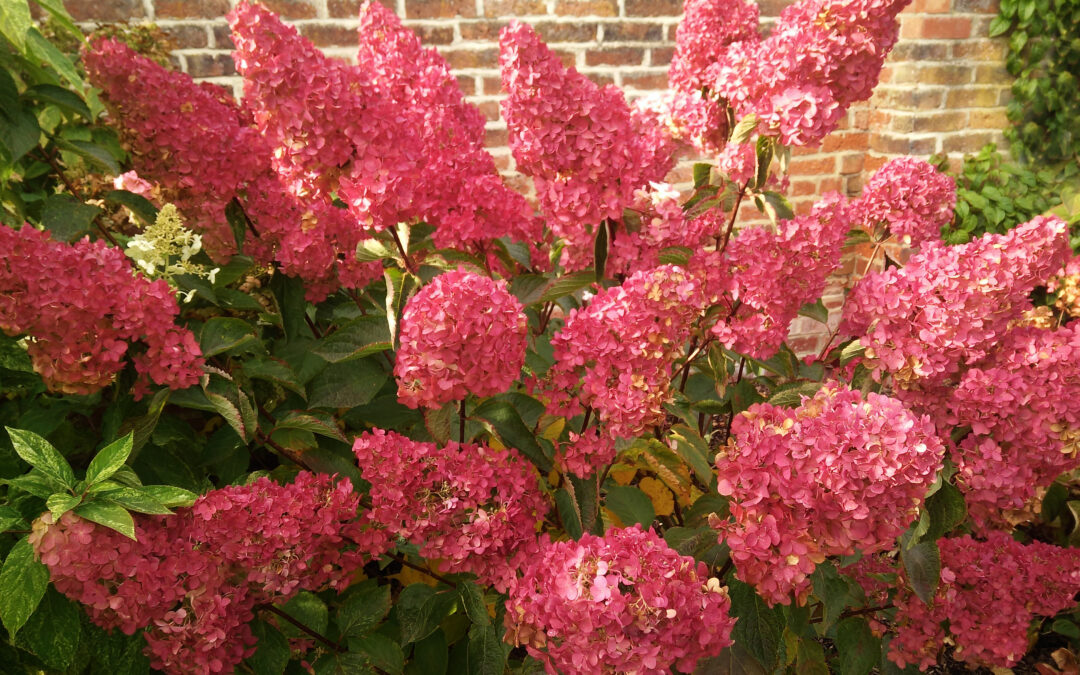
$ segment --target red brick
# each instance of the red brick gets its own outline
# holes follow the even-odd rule
[[[141,0],[108,0],[104,2],[100,0],[64,0],[64,6],[75,20],[82,21],[118,22],[145,17]],[[30,3],[32,8],[36,3]]]
[[[845,150],[865,150],[868,142],[869,133],[865,132],[850,132],[846,133],[834,133],[825,137],[822,150],[828,153]]]
[[[557,0],[554,13],[558,16],[592,16],[613,17],[618,15],[618,4],[616,0]]]
[[[541,0],[484,0],[484,15],[488,17],[505,17],[535,15],[546,15],[546,4]]]
[[[952,54],[953,58],[980,61],[988,61],[999,62],[1004,60],[1008,50],[1008,44],[1003,40],[997,40],[986,39],[982,40],[970,40],[954,43],[952,47]]]
[[[502,148],[507,146],[508,140],[508,135],[506,129],[487,129],[485,133],[485,146],[488,148]]]
[[[972,22],[970,18],[952,16],[948,17],[927,17],[923,19],[923,23],[921,37],[933,39],[964,39],[972,36]]]
[[[359,8],[364,0],[329,0],[328,4],[328,8],[330,16],[336,18],[354,18],[358,16],[359,12]],[[396,0],[377,0],[391,11],[397,12]]]
[[[610,23],[603,26],[603,42],[629,41],[642,42],[657,42],[663,40],[663,25],[651,23]]]
[[[889,87],[879,87],[874,91],[873,100],[876,105],[890,109],[913,110],[930,110],[940,108],[945,96],[945,88],[923,89],[915,89],[911,87]]]
[[[353,46],[357,40],[357,29],[337,24],[306,24],[300,26],[300,32],[318,47],[337,46]]]
[[[910,39],[923,37],[923,17],[903,14],[900,17],[901,28],[900,33],[900,39]]]
[[[682,14],[682,4],[681,0],[626,0],[625,8],[627,16],[656,16],[677,17]]]
[[[576,21],[571,23],[559,22],[538,22],[533,26],[546,43],[572,42],[593,42],[597,39],[598,29],[598,24],[591,22]]]
[[[865,160],[865,154],[862,153],[841,155],[840,164],[840,172],[843,174],[857,173],[863,171]]]
[[[593,50],[586,51],[586,65],[591,66],[611,65],[616,66],[637,66],[642,65],[645,53],[643,48],[623,47],[611,49]]]
[[[790,185],[789,192],[791,196],[804,196],[817,194],[817,186],[816,182],[808,180],[792,180]]]
[[[911,5],[908,11],[912,13],[921,14],[925,13],[936,14],[950,13],[950,0],[914,0]]]
[[[471,96],[481,92],[476,92],[476,78],[470,75],[460,76],[456,77],[459,87],[466,96]]]
[[[889,59],[895,63],[908,61],[947,60],[949,55],[949,45],[935,42],[905,41],[896,45],[890,54]]]
[[[482,92],[477,92],[489,95],[500,93],[502,91],[501,78],[497,76],[493,76],[491,77],[484,77],[482,84]]]
[[[230,9],[228,0],[156,0],[155,5],[156,18],[218,18],[224,16]],[[141,8],[137,16],[142,17]]]
[[[650,64],[653,66],[668,66],[673,58],[674,48],[667,47],[663,48],[654,48],[650,49]]]
[[[474,0],[406,0],[406,17],[410,19],[421,19],[448,18],[459,16],[472,18],[476,16],[476,8]]]
[[[187,55],[186,59],[188,64],[187,71],[193,78],[215,77],[236,75],[236,71],[230,54],[224,53],[222,54],[195,54]]]
[[[760,13],[762,17],[778,17],[784,8],[793,3],[792,0],[762,0],[758,3]]]
[[[284,19],[297,19],[314,18],[316,14],[315,6],[308,0],[260,0],[264,5]]]
[[[590,80],[598,85],[603,86],[611,84],[615,84],[615,80],[613,76],[604,72],[596,72],[582,71]]]
[[[174,25],[165,29],[176,48],[183,49],[187,49],[204,48],[209,46],[209,38],[206,30],[203,26],[181,25]]]
[[[817,158],[803,158],[793,159],[789,166],[789,171],[792,175],[801,176],[807,176],[830,175],[834,173],[836,168],[836,158],[833,156],[824,156]]]
[[[494,48],[482,48],[478,49],[471,49],[443,50],[441,53],[450,65],[454,69],[466,68],[495,67],[498,62],[498,51]]]
[[[461,35],[464,40],[476,40],[497,41],[500,32],[505,23],[501,21],[462,21],[458,23]]]
[[[476,104],[478,108],[485,116],[488,121],[496,121],[500,119],[500,110],[498,101],[485,101]]]
[[[624,86],[641,90],[665,90],[668,86],[668,77],[666,71],[653,74],[642,73],[635,71],[631,71],[623,74],[623,82]]]
[[[212,26],[213,43],[215,48],[220,49],[226,49],[231,50],[236,48],[231,39],[231,31],[227,23],[220,23]]]
[[[452,43],[454,39],[453,27],[449,26],[409,25],[407,26],[416,33],[424,45],[448,45]]]
[[[511,155],[506,153],[500,153],[498,154],[493,154],[493,157],[495,164],[497,171],[507,171],[511,169],[513,163]]]

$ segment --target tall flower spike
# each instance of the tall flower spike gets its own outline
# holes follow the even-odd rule
[[[135,388],[136,396],[145,393],[151,381],[177,390],[195,385],[202,374],[203,359],[192,332],[173,323],[180,310],[172,290],[165,280],[151,281],[135,273],[122,250],[85,239],[70,245],[56,240],[26,224],[19,231],[0,225],[0,249],[6,253],[0,263],[0,330],[9,335],[26,335],[30,338],[28,350],[33,365],[51,391],[75,394],[92,394],[112,382],[129,357],[140,377]]]
[[[623,208],[633,201],[634,191],[652,181],[660,181],[672,165],[671,155],[656,151],[655,139],[643,144],[640,125],[646,123],[644,116],[636,124],[622,93],[614,86],[599,87],[574,69],[564,67],[531,27],[514,21],[500,34],[500,64],[503,88],[508,94],[501,107],[509,132],[509,143],[519,171],[533,178],[538,199],[555,235],[566,240],[562,263],[568,269],[582,269],[591,263],[594,230],[606,219],[621,220]]]
[[[726,588],[709,575],[707,565],[677,553],[652,531],[635,528],[610,528],[603,537],[586,534],[577,541],[544,541],[512,588],[505,608],[506,641],[525,646],[530,655],[544,663],[546,673],[571,675],[627,673],[669,673],[674,666],[681,672],[692,672],[700,659],[713,656],[731,644],[730,635],[734,625]]]
[[[470,394],[482,397],[502,393],[519,377],[526,349],[527,320],[517,299],[506,291],[506,283],[457,269],[440,275],[410,299],[402,313],[400,339],[394,370],[398,383],[398,400],[410,407],[440,407],[444,404],[463,399]]]
[[[504,591],[516,576],[518,570],[536,551],[536,529],[549,507],[538,486],[538,474],[532,466],[512,449],[497,451],[485,445],[449,443],[440,449],[433,443],[415,442],[394,432],[375,429],[357,438],[353,446],[363,478],[371,483],[371,509],[361,517],[359,539],[373,555],[389,548],[397,536],[419,545],[421,556],[441,559],[444,571],[451,573],[472,572],[482,581]]]
[[[740,579],[755,586],[768,604],[788,604],[793,596],[802,605],[810,591],[810,575],[825,557],[888,550],[915,517],[924,495],[941,466],[945,449],[928,417],[915,417],[897,400],[872,393],[866,396],[831,382],[794,410],[758,403],[734,420],[728,448],[717,455],[718,491],[729,498],[732,520],[714,523],[727,544]]]

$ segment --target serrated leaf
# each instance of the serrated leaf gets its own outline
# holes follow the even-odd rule
[[[860,358],[865,354],[865,346],[862,345],[860,341],[857,340],[850,343],[843,348],[840,353],[840,365],[845,365],[855,359]]]
[[[505,653],[499,631],[492,625],[479,625],[475,624],[469,629],[467,650],[468,664],[467,671],[468,675],[501,675],[505,668]]]
[[[259,343],[253,326],[242,319],[227,317],[214,317],[204,324],[201,332],[199,341],[203,356],[207,357],[232,351],[246,345]]]
[[[282,633],[273,626],[261,620],[257,620],[251,623],[252,631],[257,641],[255,653],[246,660],[253,672],[262,675],[282,675],[291,657],[291,652],[288,640]]]
[[[731,613],[737,620],[731,636],[735,642],[742,645],[769,673],[777,667],[780,650],[782,646],[781,636],[783,629],[784,621],[780,611],[769,607],[756,593],[752,586],[733,579],[729,585],[729,595],[731,599]]]
[[[457,589],[464,609],[471,622],[477,625],[486,626],[491,623],[483,597],[481,589],[474,583],[470,581],[463,581],[458,583]]]
[[[550,472],[553,465],[550,459],[546,456],[531,430],[525,424],[516,408],[508,402],[494,399],[487,399],[473,412],[473,416],[490,423],[503,444],[514,448],[526,457],[544,473]]]
[[[820,633],[826,631],[837,621],[843,611],[847,608],[861,596],[856,590],[852,582],[840,574],[835,565],[830,560],[818,565],[811,577],[814,595],[821,601],[823,610],[822,620],[818,625]]]
[[[390,585],[381,585],[351,594],[338,610],[337,615],[337,622],[341,634],[347,637],[357,637],[375,628],[383,619],[391,608]]]
[[[70,490],[75,484],[75,478],[72,468],[65,458],[44,438],[30,431],[6,427],[16,453],[25,461],[47,477],[56,481]]]
[[[134,521],[126,509],[117,504],[105,501],[94,501],[82,504],[74,509],[75,513],[81,517],[114,530],[134,540],[135,534]]]
[[[771,191],[766,191],[761,194],[762,205],[762,209],[775,225],[781,220],[789,220],[794,218],[794,211],[792,206],[785,196],[777,192]]]
[[[329,611],[325,602],[315,594],[308,591],[302,591],[280,607],[281,611],[294,619],[301,624],[320,634],[325,634],[329,621]],[[305,639],[311,636],[301,631],[288,621],[279,620],[278,624],[282,633],[287,637]]]
[[[412,658],[404,671],[409,675],[445,675],[447,671],[449,653],[445,635],[442,630],[437,630],[428,637],[414,644],[412,652]]]
[[[25,34],[27,52],[48,65],[65,79],[77,90],[84,88],[84,82],[72,60],[48,40],[35,28],[30,28]],[[88,108],[84,117],[88,120],[92,119]]]
[[[371,317],[361,317],[343,325],[331,334],[317,343],[311,351],[330,363],[336,363],[361,358],[394,348],[386,321],[383,317]]]
[[[310,414],[300,413],[295,413],[275,422],[275,430],[286,429],[302,430],[346,443],[349,442],[343,432],[333,423],[332,419],[325,420]]]
[[[443,619],[451,612],[458,602],[457,594],[452,591],[437,592],[425,584],[412,584],[403,590],[394,606],[401,630],[401,643],[406,644],[421,640],[436,630]]]
[[[370,664],[378,668],[380,672],[392,675],[399,675],[403,672],[405,657],[400,646],[388,638],[378,633],[372,633],[360,637],[348,639],[349,651],[362,654]]]
[[[574,539],[580,539],[583,533],[583,528],[580,510],[575,500],[565,487],[556,491],[555,496],[555,500],[559,515],[563,528],[570,537]]]
[[[801,402],[803,397],[811,397],[819,391],[822,386],[820,382],[803,382],[799,383],[790,383],[779,388],[766,400],[771,405],[786,407],[793,407],[798,406]]]
[[[233,196],[231,200],[226,204],[224,211],[226,219],[232,233],[237,252],[243,255],[243,249],[248,229],[253,226],[246,212],[237,197]]]
[[[524,307],[538,303],[549,282],[547,278],[543,276],[534,274],[525,274],[514,278],[510,284],[510,293],[515,296]]]
[[[23,537],[11,548],[0,571],[0,619],[11,636],[15,636],[24,625],[37,608],[48,587],[49,577],[48,568],[36,559],[35,553],[27,537]]]
[[[111,443],[97,453],[88,466],[85,479],[88,485],[92,485],[109,478],[126,463],[133,449],[133,434],[129,433],[123,437]]]
[[[330,365],[308,383],[309,405],[313,408],[350,408],[368,403],[378,392],[387,378],[387,374],[379,362],[369,357]]]
[[[562,276],[549,282],[538,302],[551,302],[572,294],[593,284],[596,279],[594,270],[585,270]]]
[[[41,135],[41,131],[36,117],[31,110],[24,109],[19,105],[7,110],[0,108],[0,145],[4,151],[2,158],[11,163],[16,162],[32,149],[38,146]],[[1,4],[12,0],[0,0]]]
[[[382,242],[376,239],[367,238],[360,241],[357,245],[355,254],[356,258],[359,262],[374,262],[386,259],[392,259],[396,257],[396,253]]]
[[[940,555],[936,541],[924,541],[909,547],[901,546],[901,556],[910,586],[917,596],[925,603],[929,604],[936,593],[940,577]]]
[[[967,509],[963,495],[960,490],[950,483],[944,481],[938,490],[926,500],[925,509],[930,515],[930,525],[925,537],[931,540],[935,540],[943,536],[965,520],[967,516]]]
[[[881,659],[881,648],[880,641],[872,632],[865,618],[859,617],[848,617],[837,624],[835,644],[840,657],[840,675],[866,675],[871,672]]]
[[[64,485],[35,469],[24,475],[0,481],[18,489],[45,500],[54,493],[62,492],[67,489]]]
[[[70,194],[60,193],[47,196],[42,208],[41,223],[52,235],[58,241],[69,241],[90,229],[94,220],[103,210],[99,207],[84,203]]]
[[[61,148],[74,153],[113,174],[121,173],[122,169],[116,159],[108,150],[100,145],[89,141],[71,140],[54,137],[54,142]]]
[[[81,611],[77,605],[66,598],[53,588],[49,588],[34,612],[17,635],[16,644],[36,655],[47,666],[56,671],[66,671],[74,662],[78,649],[82,628],[80,618]]]
[[[650,498],[636,486],[616,486],[607,487],[604,506],[614,513],[625,526],[631,526],[636,523],[640,523],[646,529],[650,527],[655,517],[654,509]]]

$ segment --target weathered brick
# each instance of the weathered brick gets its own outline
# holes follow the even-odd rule
[[[980,84],[996,84],[1011,85],[1014,79],[1007,71],[1003,65],[977,65],[975,68],[975,81]]]
[[[916,89],[909,86],[902,87],[880,86],[874,91],[873,100],[875,104],[884,108],[914,110],[929,110],[941,107],[945,97],[945,88],[924,88]]]
[[[236,71],[230,54],[224,53],[222,54],[186,54],[187,70],[194,78],[230,76],[235,75]]]
[[[491,17],[502,17],[540,15],[546,14],[546,3],[542,0],[484,0],[484,16]]]
[[[947,136],[942,140],[942,149],[946,152],[963,152],[968,153],[975,152],[996,138],[992,132],[983,132],[966,132],[962,134]]]
[[[507,146],[508,138],[508,132],[504,129],[487,129],[485,133],[485,146],[489,148],[501,148]]]
[[[950,54],[949,45],[936,42],[906,41],[901,41],[894,48],[889,57],[892,62],[940,60],[946,60]]]
[[[851,132],[847,133],[834,133],[825,137],[822,148],[823,152],[831,152],[855,150],[865,150],[870,135],[866,132]]]
[[[939,111],[928,115],[922,115],[915,117],[912,131],[917,133],[921,132],[936,131],[940,132],[959,131],[966,128],[968,120],[968,114],[964,111]]]
[[[972,86],[959,88],[950,88],[947,92],[945,103],[945,108],[978,107],[998,106],[1000,87],[986,86]]]
[[[500,32],[505,23],[501,21],[493,21],[482,20],[478,21],[460,21],[458,25],[463,40],[474,40],[497,41]]]
[[[964,39],[972,36],[972,22],[970,18],[957,16],[941,17],[924,17],[921,36],[932,39]]]
[[[356,28],[336,24],[328,23],[326,24],[304,24],[300,26],[300,32],[318,47],[337,46],[352,46],[357,40]]]
[[[625,7],[627,16],[663,16],[676,17],[682,14],[682,0],[626,0]]]
[[[974,77],[974,69],[968,64],[955,64],[919,66],[917,73],[917,81],[925,84],[954,85],[967,84],[979,79]]]
[[[789,195],[793,197],[812,195],[817,194],[817,183],[812,180],[797,180],[793,179],[790,184],[789,191]]]
[[[314,18],[316,15],[316,9],[310,0],[261,0],[262,4],[266,5],[269,9],[280,16],[284,19],[299,19]]]
[[[668,79],[666,71],[655,73],[642,73],[636,70],[623,74],[623,82],[624,86],[640,90],[663,90],[667,88],[668,84]]]
[[[213,38],[213,47],[219,49],[226,49],[231,50],[236,48],[231,38],[231,31],[227,23],[223,22],[219,24],[215,24],[211,27],[211,31]]]
[[[611,65],[616,66],[637,66],[643,63],[645,52],[643,48],[627,47],[620,47],[587,51],[585,64],[589,66]]]
[[[454,32],[452,26],[442,25],[417,25],[406,22],[409,28],[415,32],[425,46],[435,46],[448,45],[452,43],[454,39]]]
[[[488,121],[496,121],[500,119],[499,101],[484,101],[477,104],[478,108]]]
[[[442,50],[441,53],[453,69],[457,69],[464,68],[476,68],[497,65],[498,61],[498,51],[494,48],[481,48],[477,49],[464,49]]]
[[[581,21],[573,22],[539,22],[533,25],[540,36],[548,43],[575,42],[595,42],[598,34],[598,24],[593,22]]]
[[[165,29],[173,43],[174,47],[180,49],[187,49],[204,48],[209,46],[209,38],[207,30],[204,26],[184,25],[172,25]]]
[[[663,40],[663,25],[653,23],[608,23],[603,25],[603,42],[631,41],[646,42],[657,42]]]
[[[62,3],[74,19],[80,21],[117,22],[132,19],[140,19],[146,17],[141,0],[74,0],[66,0]],[[29,4],[34,7],[34,2]]]
[[[1000,8],[1000,0],[953,0],[953,11],[958,12],[973,13],[990,14],[997,15]]]
[[[154,4],[156,16],[160,18],[218,18],[224,16],[230,9],[228,0],[156,0]],[[138,16],[142,16],[141,9]]]
[[[618,5],[617,0],[557,0],[555,7],[555,14],[559,16],[590,16],[613,17],[618,15]]]
[[[1008,50],[1008,44],[1003,40],[996,40],[985,39],[981,40],[968,40],[956,42],[952,46],[952,57],[957,59],[979,61],[988,61],[999,62],[1004,60]]]
[[[406,0],[406,17],[410,19],[423,19],[448,18],[457,16],[470,17],[476,17],[476,6],[474,0]]]
[[[762,0],[758,3],[761,16],[766,17],[777,17],[788,5],[792,4],[792,0]]]
[[[970,128],[975,129],[1002,129],[1006,127],[1010,124],[1005,110],[1000,108],[986,110],[974,110],[970,112]]]
[[[364,0],[328,0],[328,10],[331,17],[338,18],[354,18],[358,16],[360,7]],[[392,11],[397,11],[396,0],[376,0]]]
[[[924,13],[935,14],[949,13],[950,9],[950,0],[914,0],[908,10],[908,12],[922,14]]]
[[[650,48],[650,64],[655,67],[658,66],[662,66],[667,67],[670,63],[674,54],[674,48],[670,47],[666,47],[662,48]]]

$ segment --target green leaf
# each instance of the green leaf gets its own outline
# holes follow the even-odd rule
[[[566,533],[575,540],[580,539],[583,533],[583,528],[580,510],[572,495],[564,487],[557,490],[555,494],[555,501],[562,526]]]
[[[46,502],[46,507],[52,515],[54,522],[57,522],[63,514],[77,506],[83,500],[80,496],[63,493],[56,493],[49,496]]]
[[[10,163],[16,162],[28,152],[38,146],[41,135],[41,131],[37,119],[31,111],[17,106],[6,110],[0,107],[0,145],[4,151],[3,159]],[[0,0],[1,4],[13,0]],[[4,22],[0,20],[0,26]]]
[[[137,216],[145,225],[153,224],[156,220],[158,209],[146,198],[141,195],[125,190],[114,190],[105,194],[104,199],[107,204],[124,206]]]
[[[768,215],[771,221],[775,224],[780,220],[788,220],[794,218],[794,211],[792,206],[785,196],[777,192],[771,191],[766,191],[761,194],[761,210]]]
[[[677,425],[671,428],[670,436],[676,441],[675,453],[694,471],[695,476],[704,484],[708,485],[712,478],[712,468],[708,460],[710,450],[707,443],[696,430],[684,425]]]
[[[405,672],[409,675],[445,675],[447,671],[449,653],[445,635],[442,630],[437,630],[426,638],[414,644],[410,663],[406,667]]]
[[[837,624],[835,644],[840,658],[840,675],[866,675],[871,672],[881,659],[881,648],[880,641],[872,632],[865,618],[859,617],[849,617]]]
[[[759,394],[751,381],[744,378],[729,389],[733,414],[740,414],[754,404],[763,401],[763,397]]]
[[[325,634],[329,621],[329,613],[325,602],[313,593],[306,591],[302,591],[280,607],[281,610],[301,624],[320,634]],[[301,631],[291,623],[284,620],[279,619],[278,624],[282,633],[287,637],[292,638],[309,639],[309,635]]]
[[[53,105],[80,116],[88,121],[92,121],[92,115],[86,104],[80,96],[69,90],[53,84],[39,84],[27,89],[22,95],[25,98]]]
[[[0,532],[5,530],[18,528],[21,529],[26,529],[26,521],[22,514],[12,506],[0,505]]]
[[[395,258],[396,253],[382,242],[376,239],[362,239],[358,244],[355,255],[358,261],[363,262],[374,262],[386,259]]]
[[[3,480],[8,485],[40,498],[46,499],[53,494],[67,489],[64,485],[35,469],[25,475]]]
[[[91,228],[94,220],[102,211],[99,207],[87,204],[68,194],[61,193],[47,196],[42,209],[41,223],[53,236],[57,241],[69,241],[85,232]]]
[[[950,483],[943,482],[939,490],[929,497],[926,502],[926,509],[930,516],[930,527],[925,535],[926,539],[935,540],[943,536],[965,520],[968,515],[964,498],[960,490]]]
[[[128,433],[127,435],[115,441],[99,451],[91,461],[87,469],[85,479],[88,485],[92,485],[109,478],[125,464],[133,449],[133,433]]]
[[[763,668],[743,647],[740,643],[736,642],[721,652],[719,656],[700,661],[694,675],[768,675]]]
[[[333,364],[325,369],[308,384],[309,404],[312,408],[351,408],[368,403],[378,392],[387,378],[387,374],[379,362],[371,358],[366,358]]]
[[[795,407],[799,405],[804,396],[811,397],[821,389],[821,383],[817,382],[796,382],[783,385],[776,390],[769,398],[767,402],[772,405],[784,407]]]
[[[862,345],[860,341],[856,340],[844,346],[840,353],[840,365],[845,365],[855,359],[860,358],[865,354],[865,346]]]
[[[741,645],[770,673],[778,666],[778,658],[783,645],[781,639],[784,623],[780,610],[772,609],[757,595],[752,586],[733,579],[729,584],[729,593],[731,600],[731,613],[737,620],[731,636],[735,642]]]
[[[698,162],[693,165],[693,180],[694,188],[699,188],[709,184],[712,167],[711,164]]]
[[[107,501],[115,502],[126,509],[140,513],[152,515],[167,515],[172,513],[169,509],[145,492],[143,488],[124,487],[103,494]]]
[[[72,468],[65,458],[45,439],[37,434],[29,431],[6,427],[16,453],[25,461],[46,476],[58,482],[70,490],[75,484],[75,478]]]
[[[901,546],[901,556],[911,587],[917,596],[924,602],[929,604],[936,592],[940,576],[940,554],[935,541],[924,541],[910,547]]]
[[[138,417],[126,420],[120,425],[119,433],[123,434],[130,433],[132,437],[132,453],[130,458],[132,462],[149,440],[158,423],[161,413],[169,399],[172,390],[164,388],[157,391],[149,402],[146,414]],[[191,391],[197,391],[194,387]]]
[[[95,501],[82,504],[73,510],[76,514],[86,519],[114,530],[134,540],[135,536],[134,521],[126,509],[117,504],[105,501]]]
[[[25,50],[27,32],[33,25],[28,3],[26,0],[0,0],[0,33],[21,52]]]
[[[252,226],[249,218],[243,207],[236,196],[233,196],[231,200],[226,204],[225,213],[226,219],[232,233],[237,248],[237,252],[242,254],[248,228]]]
[[[467,675],[501,675],[505,670],[506,655],[498,629],[492,625],[479,625],[475,624],[469,629],[467,650],[468,664]]]
[[[820,298],[816,302],[804,304],[798,312],[799,316],[804,316],[810,318],[823,324],[828,324],[829,312]]]
[[[78,649],[82,627],[80,619],[81,611],[77,605],[66,598],[53,588],[49,588],[34,612],[29,618],[17,636],[16,643],[37,656],[46,666],[56,671],[65,671],[73,665]]]
[[[538,302],[551,302],[574,293],[593,284],[597,278],[593,270],[584,270],[559,277],[549,282]]]
[[[550,472],[553,465],[537,441],[533,433],[525,424],[516,408],[508,402],[495,399],[488,399],[478,406],[472,415],[489,422],[502,443],[519,451],[544,473]]]
[[[163,506],[170,508],[185,507],[191,506],[197,498],[196,494],[185,489],[169,485],[147,485],[138,488],[143,494],[153,499]]]
[[[23,537],[11,548],[0,572],[0,619],[10,635],[15,636],[34,612],[44,596],[49,580],[49,573],[47,567],[37,560],[32,547],[27,537]]]
[[[318,342],[312,352],[331,363],[335,363],[362,358],[380,352],[392,349],[393,345],[386,320],[381,316],[361,317],[343,325],[331,334]]]
[[[538,303],[542,295],[548,284],[548,279],[544,276],[533,274],[525,274],[514,278],[510,284],[510,291],[521,303],[525,307]]]
[[[77,89],[81,89],[85,86],[83,80],[71,59],[49,41],[34,27],[26,32],[26,48],[29,53],[52,68]],[[91,119],[90,110],[86,109],[85,118]],[[6,0],[0,0],[1,4]]]
[[[77,39],[81,42],[85,43],[86,39],[81,30],[78,29],[71,17],[63,5],[62,0],[34,0],[35,3],[43,8],[52,16],[53,20],[71,36]]]
[[[814,595],[821,601],[823,608],[822,620],[819,625],[819,634],[827,631],[837,620],[842,612],[858,600],[861,596],[853,582],[839,573],[835,565],[830,560],[818,565],[811,577]]]
[[[123,170],[116,159],[105,147],[89,141],[70,140],[57,137],[52,140],[60,147],[84,158],[113,174],[120,174]]]
[[[612,511],[626,527],[639,523],[647,529],[655,519],[654,509],[651,501],[647,495],[635,486],[622,486],[614,485],[607,488],[604,503],[605,507]]]
[[[594,244],[594,262],[595,280],[599,282],[604,279],[612,232],[612,225],[609,219],[605,219],[597,228]]]
[[[457,589],[464,609],[471,622],[477,625],[486,626],[491,623],[481,589],[474,583],[470,581],[463,581],[458,584]]]
[[[383,619],[391,608],[390,585],[381,585],[355,592],[350,595],[338,610],[336,619],[341,635],[348,637],[357,637],[375,628]]]
[[[205,323],[200,334],[200,346],[203,356],[207,357],[236,350],[243,346],[259,343],[254,327],[246,321],[237,318],[221,317],[214,317]]]
[[[395,605],[395,611],[401,631],[401,643],[406,644],[421,640],[436,630],[441,622],[454,608],[458,600],[457,595],[454,591],[437,592],[432,588],[424,584],[412,584],[402,591]]]
[[[275,422],[274,430],[290,429],[308,431],[312,433],[337,440],[343,443],[350,443],[348,439],[336,425],[331,418],[325,420],[311,414],[301,413],[293,413],[284,418]]]
[[[396,643],[385,636],[377,633],[372,633],[360,637],[348,639],[349,650],[363,655],[370,664],[391,675],[398,675],[403,672],[405,658],[401,647]]]
[[[1051,630],[1054,632],[1065,636],[1074,640],[1080,640],[1080,626],[1068,619],[1057,619],[1052,623]]]
[[[759,119],[755,113],[750,113],[743,118],[735,125],[729,142],[733,144],[741,144],[747,142],[757,127]]]
[[[282,675],[291,657],[291,649],[288,641],[282,633],[273,626],[261,620],[257,620],[251,623],[252,631],[257,641],[255,653],[246,661],[254,673],[261,675]]]

